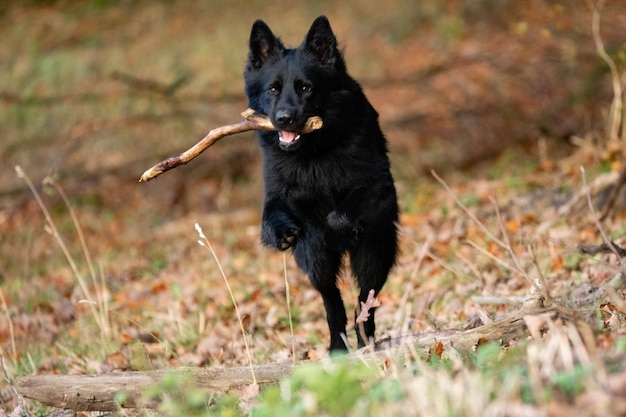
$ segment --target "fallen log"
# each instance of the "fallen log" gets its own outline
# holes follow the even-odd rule
[[[16,386],[21,395],[49,406],[80,411],[112,411],[120,407],[133,408],[146,405],[140,403],[141,395],[148,387],[158,384],[167,373],[178,373],[191,377],[196,386],[204,389],[219,391],[253,384],[255,380],[252,376],[250,366],[227,368],[202,368],[188,367],[139,372],[139,371],[92,375],[38,375],[21,377],[16,380]],[[527,299],[521,308],[502,320],[467,330],[449,330],[382,340],[377,343],[374,352],[364,350],[348,354],[348,360],[368,361],[373,364],[381,364],[395,352],[402,356],[403,346],[411,345],[418,349],[428,349],[436,342],[441,342],[445,348],[453,348],[460,351],[470,351],[480,343],[493,341],[506,345],[511,341],[523,337],[527,337],[529,333],[526,322],[529,317],[548,316],[569,321],[577,320],[576,312],[557,306],[544,307],[542,296],[536,295]],[[252,367],[258,384],[274,383],[284,376],[289,375],[294,367],[306,362],[297,363],[284,363],[257,365]],[[118,404],[115,400],[116,394],[126,392],[124,403]]]
[[[185,367],[147,371],[136,371],[91,375],[38,375],[17,378],[16,385],[20,395],[38,401],[47,406],[78,411],[113,411],[121,408],[134,408],[146,406],[141,401],[141,397],[147,388],[159,384],[166,374],[175,373],[190,377],[198,387],[214,391],[254,384],[249,366],[227,368],[209,368]],[[280,364],[258,365],[254,367],[255,376],[258,384],[272,383],[289,374],[294,365],[290,363],[278,363]],[[115,400],[117,393],[124,393],[125,401],[119,405]]]
[[[223,126],[213,129],[202,139],[192,147],[183,153],[169,157],[144,172],[138,182],[148,181],[169,170],[178,166],[186,164],[196,157],[205,150],[224,137],[243,132],[253,130],[271,131],[278,130],[272,123],[268,116],[261,114],[251,109],[247,109],[240,114],[245,120],[237,123]],[[313,116],[308,119],[300,133],[310,133],[323,127],[323,123],[321,118],[317,116]]]

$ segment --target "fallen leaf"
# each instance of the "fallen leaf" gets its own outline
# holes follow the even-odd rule
[[[111,366],[115,370],[127,370],[129,366],[128,360],[123,352],[118,351],[113,353],[106,356],[105,363]]]
[[[382,304],[376,299],[374,290],[370,290],[367,298],[365,302],[361,302],[360,305],[361,311],[356,319],[356,323],[366,322],[370,316],[369,311],[370,309],[378,307]]]
[[[440,341],[435,341],[432,345],[429,350],[429,355],[435,354],[437,357],[442,358],[444,347],[443,343]]]
[[[310,349],[305,352],[304,357],[305,360],[317,361],[321,358],[320,357],[318,353],[315,349]]]
[[[512,233],[516,233],[519,231],[520,227],[520,221],[517,219],[509,219],[505,224],[505,228],[508,232]]]

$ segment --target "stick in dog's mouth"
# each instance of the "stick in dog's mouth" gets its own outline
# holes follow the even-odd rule
[[[237,123],[218,127],[212,130],[202,139],[192,147],[180,154],[172,156],[162,161],[144,172],[140,178],[139,182],[149,181],[163,173],[178,166],[186,164],[223,137],[252,130],[277,131],[279,130],[272,123],[268,116],[257,112],[251,109],[247,109],[240,114],[245,120]],[[313,116],[308,119],[300,133],[279,131],[279,135],[284,138],[287,133],[287,141],[292,142],[297,140],[301,134],[310,133],[323,127],[323,120],[318,116]]]

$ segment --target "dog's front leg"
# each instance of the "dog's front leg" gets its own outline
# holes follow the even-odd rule
[[[288,205],[282,200],[278,198],[271,198],[266,200],[263,211],[262,228],[262,242],[266,245],[282,251],[286,250],[294,245],[300,230]]]

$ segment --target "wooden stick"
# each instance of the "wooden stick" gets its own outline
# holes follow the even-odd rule
[[[581,253],[593,256],[599,253],[613,253],[622,258],[626,257],[626,248],[619,245],[612,241],[607,242],[609,243],[596,244],[579,244],[578,249]]]
[[[202,139],[192,147],[183,153],[169,157],[151,168],[145,171],[138,182],[148,181],[169,170],[178,166],[186,164],[223,137],[251,130],[260,130],[267,131],[278,130],[272,123],[268,116],[259,113],[251,109],[248,109],[240,113],[245,120],[238,123],[223,126],[213,129]],[[309,133],[322,127],[323,123],[320,117],[316,116],[309,118],[300,133]]]

